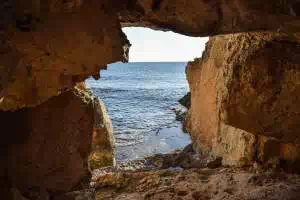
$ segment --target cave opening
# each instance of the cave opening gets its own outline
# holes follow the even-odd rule
[[[203,38],[189,37],[171,32],[158,31],[146,28],[128,27],[123,30],[131,44],[128,63],[115,63],[108,66],[107,70],[100,72],[100,78],[98,81],[91,78],[86,81],[88,87],[93,90],[94,95],[102,99],[108,110],[108,113],[112,121],[116,143],[116,157],[117,161],[141,159],[145,157],[160,153],[168,153],[177,149],[181,149],[191,142],[188,134],[183,132],[182,122],[185,117],[186,108],[177,101],[188,93],[189,89],[185,73],[185,69],[187,62],[201,56],[208,38]]]

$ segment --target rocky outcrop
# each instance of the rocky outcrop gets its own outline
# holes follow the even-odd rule
[[[298,96],[297,91],[300,65],[296,58],[300,53],[298,43],[280,34],[264,33],[244,33],[231,35],[212,37],[208,43],[202,58],[190,63],[187,69],[188,80],[191,88],[191,108],[189,112],[190,130],[195,148],[205,155],[215,157],[223,157],[223,164],[230,165],[246,165],[256,161],[265,163],[272,157],[288,163],[297,163],[297,156],[289,157],[287,152],[299,152],[298,146],[296,125],[298,121],[297,110],[299,106],[297,102]]]
[[[201,151],[202,156],[209,156],[213,159],[219,156],[223,157],[223,165],[238,165],[243,159],[250,163],[253,159],[255,152],[252,147],[255,143],[255,137],[252,135],[242,130],[227,125],[221,121],[219,117],[220,107],[220,91],[226,90],[222,74],[222,56],[221,52],[218,52],[220,46],[213,48],[212,46],[215,42],[211,41],[207,44],[207,48],[201,59],[188,64],[187,73],[191,94],[191,107],[188,116],[189,131],[191,135],[194,147],[196,150]],[[219,40],[224,43],[226,42],[221,38],[215,38],[215,40]]]
[[[115,142],[113,134],[113,130],[112,123],[108,115],[104,104],[100,99],[96,98],[94,100],[95,124],[93,132],[92,151],[89,157],[89,163],[90,169],[95,169],[103,167],[112,166],[116,165],[115,164]]]
[[[2,24],[2,28],[0,36],[1,45],[0,50],[0,71],[1,75],[0,82],[0,110],[14,110],[26,107],[38,105],[52,97],[60,94],[64,91],[71,88],[91,75],[99,76],[99,70],[106,68],[107,64],[119,61],[127,61],[129,43],[125,35],[121,30],[120,24],[116,15],[113,11],[108,11],[100,8],[107,6],[108,1],[89,1],[89,3],[76,3],[77,1],[49,1],[39,4],[38,1],[14,1],[6,0],[3,6],[6,11],[12,10],[11,16],[16,22],[10,22],[8,13],[7,24]]]
[[[77,89],[73,89],[57,97],[52,98],[39,106],[32,108],[28,108],[13,112],[1,112],[0,117],[4,127],[4,130],[9,131],[3,139],[1,143],[1,164],[1,177],[7,184],[19,189],[24,196],[30,199],[35,199],[32,195],[40,195],[44,193],[57,194],[69,191],[74,188],[82,188],[84,183],[88,184],[89,170],[87,161],[91,151],[94,153],[102,153],[109,156],[97,157],[99,162],[105,165],[113,164],[114,150],[113,152],[114,141],[112,137],[111,127],[111,123],[107,117],[105,107],[94,100],[89,91]],[[15,125],[10,124],[13,121]]]
[[[278,0],[272,1],[272,4],[262,1],[257,0],[247,1],[243,0],[225,1],[189,0],[190,1],[176,0],[129,0],[124,2],[124,10],[120,16],[123,26],[140,26],[149,27],[162,30],[171,30],[183,34],[193,36],[203,36],[254,31],[263,31],[267,30],[285,32],[292,34],[299,32],[299,3],[296,1],[282,1]]]
[[[43,191],[48,191],[54,193],[69,191],[79,183],[83,177],[88,176],[87,160],[90,151],[94,120],[93,100],[87,93],[77,90],[72,90],[50,100],[41,105],[31,109],[25,109],[9,114],[5,113],[1,113],[2,122],[8,123],[14,120],[17,125],[11,128],[11,138],[19,138],[19,140],[12,140],[8,148],[8,158],[7,175],[13,185],[19,189],[24,193]]]
[[[187,108],[190,108],[191,104],[191,94],[189,91],[187,94],[178,101],[181,105]]]

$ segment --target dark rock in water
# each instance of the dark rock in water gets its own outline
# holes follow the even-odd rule
[[[176,110],[174,111],[176,115],[176,120],[178,121],[182,121],[180,122],[184,121],[186,116],[187,112],[182,110]]]
[[[189,109],[191,105],[191,94],[189,91],[185,96],[181,98],[178,102],[185,107]]]
[[[207,162],[207,167],[211,169],[214,169],[222,166],[222,157],[217,157],[216,159],[208,163]]]
[[[188,145],[182,150],[167,154],[159,154],[146,158],[148,166],[149,165],[151,165],[156,167],[157,168],[162,169],[175,168],[179,167],[183,169],[196,168],[205,168],[207,165],[207,160],[201,158],[193,149],[192,144]]]

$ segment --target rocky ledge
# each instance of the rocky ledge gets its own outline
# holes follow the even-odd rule
[[[219,168],[217,169],[190,169],[186,170],[176,169],[156,170],[145,172],[117,172],[109,174],[105,174],[95,178],[95,185],[96,189],[95,196],[95,200],[107,200],[111,199],[126,200],[135,200],[150,199],[157,200],[162,199],[197,200],[206,199],[217,200],[221,199],[228,200],[252,199],[259,200],[265,199],[266,200],[277,199],[296,200],[300,195],[299,191],[300,187],[300,176],[287,174],[282,172],[257,172],[251,169],[229,168]]]
[[[98,200],[121,199],[135,200],[150,199],[156,200],[163,199],[193,200],[209,199],[216,200],[223,199],[227,200],[254,199],[256,200],[265,199],[269,200],[276,199],[296,200],[300,195],[300,176],[285,173],[281,167],[276,165],[265,167],[256,163],[252,166],[242,168],[236,167],[226,168],[221,166],[221,162],[215,161],[203,163],[204,159],[200,159],[194,151],[193,153],[191,145],[182,151],[166,155],[160,155],[149,157],[142,161],[132,161],[129,163],[124,163],[116,169],[108,168],[95,171],[92,180],[90,190],[80,191],[71,195],[77,198],[88,196],[92,199]]]

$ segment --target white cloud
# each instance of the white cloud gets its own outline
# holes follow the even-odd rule
[[[196,57],[200,57],[205,47],[205,44],[208,38],[203,38],[189,37],[171,32],[154,31],[150,29],[144,28],[123,28],[123,30],[132,44],[130,51],[130,61],[133,62],[159,61],[188,61],[192,60]]]

